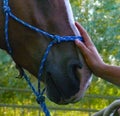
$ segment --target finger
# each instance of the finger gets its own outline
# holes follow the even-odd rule
[[[84,55],[82,56],[87,56],[89,49],[83,44],[84,43],[79,40],[77,39],[76,38],[75,43],[78,47],[80,50],[80,52]]]
[[[82,36],[86,38],[88,35],[86,31],[82,26],[82,25],[77,22],[75,22],[75,24]]]
[[[93,44],[88,34],[84,28],[77,22],[75,22],[75,24],[82,36],[84,38],[85,44],[89,45]]]

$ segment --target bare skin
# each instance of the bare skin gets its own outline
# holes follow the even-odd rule
[[[84,39],[84,43],[80,42],[82,41],[76,40],[75,42],[78,47],[80,50],[86,62],[93,73],[97,76],[101,77],[101,78],[110,82],[118,86],[120,86],[120,67],[118,66],[112,66],[105,63],[100,56],[95,46],[91,40],[91,39],[86,31],[80,24],[76,22],[76,24],[75,22],[76,26]]]

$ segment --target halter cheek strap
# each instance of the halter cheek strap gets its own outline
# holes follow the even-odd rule
[[[41,93],[40,84],[40,83],[42,76],[43,69],[48,55],[50,50],[53,45],[58,44],[62,42],[71,42],[69,41],[73,42],[77,39],[80,39],[78,40],[83,41],[83,38],[80,36],[62,36],[51,34],[38,28],[27,23],[17,17],[12,13],[8,2],[10,1],[8,0],[3,0],[3,8],[5,16],[5,30],[4,28],[5,39],[8,51],[11,56],[12,56],[12,49],[10,45],[8,31],[9,17],[10,17],[19,23],[28,28],[41,34],[46,37],[51,39],[53,41],[51,41],[46,49],[42,59],[40,65],[38,73],[38,91],[35,90],[37,89],[35,89],[30,81],[29,77],[27,76],[22,67],[19,66],[20,71],[32,90],[36,97],[36,99],[38,103],[38,105],[39,103],[46,116],[50,116],[50,113],[47,108],[45,104],[45,97],[43,95],[45,90],[44,88]]]

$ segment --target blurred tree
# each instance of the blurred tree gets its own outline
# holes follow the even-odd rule
[[[120,51],[119,47],[120,39],[120,2],[119,0],[110,0],[106,1],[98,0],[70,0],[72,4],[74,14],[76,21],[80,22],[87,30],[91,36],[91,37],[95,44],[98,50],[101,54],[106,62],[111,63],[119,63],[120,57]]]
[[[118,0],[109,0],[105,1],[101,0],[69,0],[71,1],[74,14],[75,20],[81,23],[86,29],[90,35],[98,50],[101,55],[106,63],[117,65],[120,65],[120,48],[119,50],[120,44],[120,1]],[[120,90],[115,86],[114,85],[99,78],[94,76],[93,81],[88,91],[89,94],[106,95],[114,95],[119,96],[120,94]],[[85,103],[87,103],[87,106],[89,106],[88,104],[92,104],[91,108],[100,108],[104,107],[110,103],[112,101],[110,100],[106,101],[105,99],[101,100],[101,103],[104,105],[99,104],[99,100],[98,98],[96,99],[91,99],[89,102],[89,99],[84,99],[87,101],[85,102],[83,99],[84,103],[82,105]]]
[[[120,44],[120,0],[70,0],[73,9],[75,20],[79,22],[86,28],[95,44],[98,50],[106,63],[118,65],[120,65],[120,48],[119,50]],[[22,80],[15,79],[15,78],[18,74],[17,70],[15,69],[15,65],[11,58],[4,52],[0,50],[0,87],[9,87],[28,88],[28,87],[25,81],[21,79]],[[115,86],[99,78],[94,76],[94,78],[90,88],[87,93],[91,94],[112,95],[120,96],[120,90]],[[78,103],[75,104],[74,107],[78,108],[82,107],[87,108],[101,108],[107,106],[111,101],[112,100],[105,101],[107,100],[102,99],[100,104],[99,99],[84,98],[83,100]],[[16,99],[17,103],[19,100],[23,98],[19,92],[15,98],[16,94],[14,92],[10,92],[0,91],[0,101],[5,102],[3,101],[12,102],[12,98]],[[28,99],[29,98],[27,97],[31,95],[27,95],[26,98],[30,101],[32,99]],[[69,105],[65,107],[73,107],[73,105]],[[52,103],[51,103],[50,104],[54,106],[56,105]]]

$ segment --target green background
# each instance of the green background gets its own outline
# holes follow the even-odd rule
[[[118,0],[70,0],[73,9],[74,15],[75,20],[81,23],[85,28],[88,32],[92,39],[100,54],[106,63],[107,63],[111,65],[120,65],[120,1]],[[42,116],[44,114],[40,113],[39,113],[37,104],[34,96],[30,90],[24,79],[23,79],[14,78],[18,76],[18,71],[16,70],[14,62],[12,60],[9,55],[7,55],[5,51],[0,50],[0,107],[0,116],[27,116],[38,115]],[[64,106],[60,105],[60,106],[55,104],[51,102],[46,98],[46,103],[50,109],[52,116],[88,116],[92,114],[92,112],[96,111],[103,108],[107,106],[114,100],[120,96],[120,91],[119,87],[116,86],[93,75],[93,80],[88,90],[87,89],[86,95],[82,100],[75,104],[72,104]],[[34,85],[36,85],[37,81],[33,76],[29,74]],[[8,107],[2,107],[7,104],[10,105],[14,108]],[[14,104],[18,105],[14,107],[13,104]],[[28,108],[23,108],[23,106],[25,106]],[[30,108],[34,106],[37,106],[33,108]],[[20,105],[22,107],[17,107]]]

